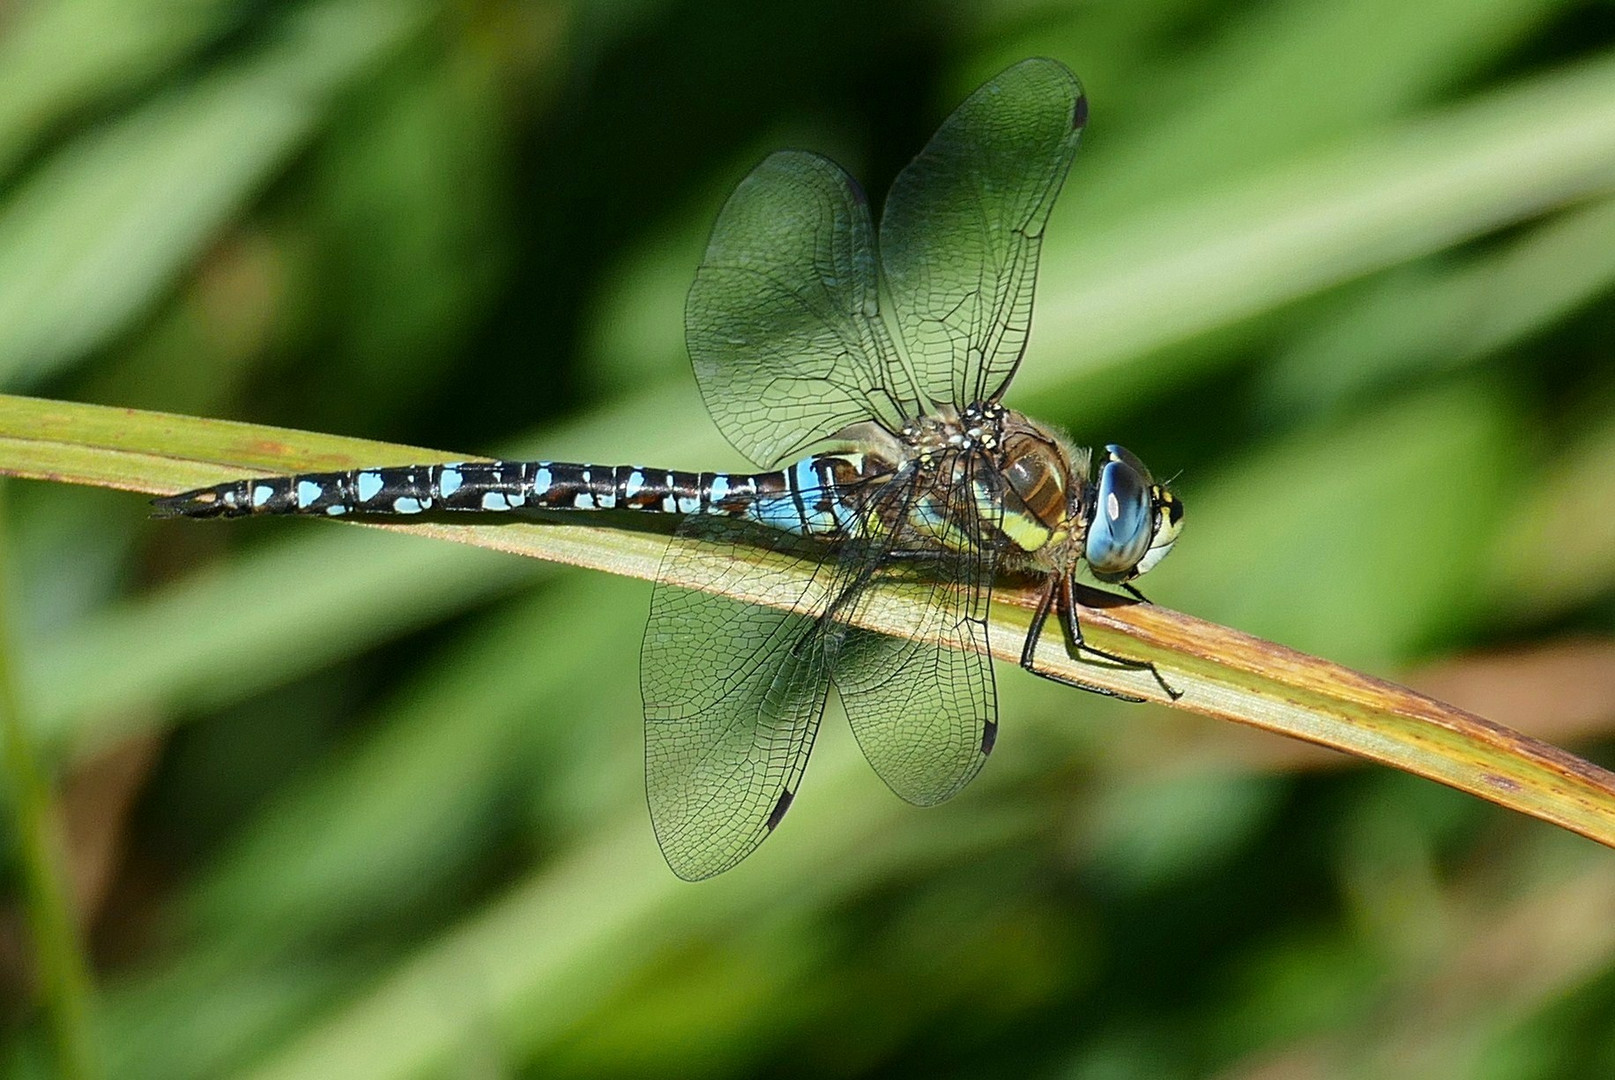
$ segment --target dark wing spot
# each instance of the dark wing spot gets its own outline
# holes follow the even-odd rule
[[[996,742],[998,726],[996,721],[987,721],[983,728],[981,742],[981,751],[983,755],[990,754]]]
[[[1073,129],[1083,129],[1088,121],[1089,110],[1088,101],[1085,94],[1079,96],[1075,103],[1072,122]]]
[[[781,794],[775,806],[768,817],[765,827],[770,831],[776,828],[791,805],[794,799],[794,792],[786,788]]]

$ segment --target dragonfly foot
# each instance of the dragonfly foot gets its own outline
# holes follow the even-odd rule
[[[1077,652],[1087,652],[1120,669],[1132,671],[1147,671],[1162,691],[1171,701],[1176,702],[1182,698],[1184,692],[1174,689],[1162,676],[1153,662],[1134,660],[1092,647],[1084,642],[1079,642],[1076,647]]]
[[[1153,606],[1153,602],[1138,589],[1130,583],[1123,582],[1119,586],[1126,592],[1139,601],[1145,604],[1149,604]]]
[[[1073,678],[1063,674],[1029,665],[1023,665],[1031,673],[1061,684],[1129,703],[1145,703],[1147,699],[1127,694]]]

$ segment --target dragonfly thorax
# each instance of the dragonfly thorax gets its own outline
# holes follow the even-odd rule
[[[1075,532],[1080,534],[1089,454],[1072,446],[1058,434],[1017,412],[1002,409],[994,455],[1002,491],[1002,531],[1015,546],[1038,557],[1040,563],[1065,561],[1057,556]]]
[[[973,404],[962,410],[947,406],[939,407],[935,412],[912,419],[905,424],[899,434],[907,456],[924,467],[930,467],[943,460],[978,453],[988,453],[998,450],[1002,444],[1005,422],[1013,413],[1000,405],[988,402]]]
[[[975,534],[980,523],[995,522],[997,527],[978,540],[1033,557],[1033,562],[1049,570],[1063,560],[1055,553],[1076,533],[1080,545],[1081,512],[1088,498],[1085,478],[1090,457],[1048,428],[995,402],[978,402],[961,409],[945,407],[907,421],[896,435],[895,457],[918,471],[920,490],[959,490],[966,484],[973,490],[965,505],[974,504],[962,520],[950,523],[964,534]],[[956,516],[963,512],[959,502],[951,502],[951,515],[928,499],[917,505],[925,517]]]
[[[1032,565],[1058,573],[1074,573],[1079,562],[1086,561],[1097,580],[1125,584],[1149,571],[1170,552],[1182,528],[1182,503],[1153,477],[1140,460],[1121,446],[1106,445],[1104,457],[1095,465],[1088,450],[1072,446],[1062,435],[1016,412],[1006,410],[998,423],[997,463],[1003,491],[1001,530],[1011,542],[1029,555]]]

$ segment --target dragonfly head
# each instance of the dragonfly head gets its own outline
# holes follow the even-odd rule
[[[1163,486],[1155,482],[1146,466],[1125,448],[1109,444],[1094,487],[1092,514],[1086,537],[1084,555],[1094,576],[1100,581],[1116,584],[1127,582],[1149,571],[1169,553],[1182,529],[1183,504]]]

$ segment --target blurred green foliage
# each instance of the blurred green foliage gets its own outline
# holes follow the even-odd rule
[[[1088,136],[1049,229],[1033,341],[1010,402],[1091,442],[1121,441],[1178,481],[1188,532],[1149,590],[1157,601],[1392,677],[1427,660],[1487,647],[1504,656],[1575,634],[1608,640],[1615,621],[1615,9],[1605,0],[1340,0],[790,4],[376,0],[22,0],[0,7],[0,384],[9,391],[238,418],[453,449],[714,468],[737,461],[704,417],[681,347],[681,301],[720,200],[757,158],[783,144],[827,151],[879,192],[964,93],[1015,58],[1053,54],[1085,78],[1094,110]],[[641,801],[636,656],[645,586],[354,529],[281,521],[216,528],[149,523],[137,497],[28,484],[13,501],[15,619],[26,709],[60,768],[91,922],[111,1076],[1047,1075],[1083,1080],[1250,1076],[1549,1078],[1615,1076],[1615,871],[1605,850],[1424,782],[1378,770],[1319,772],[1264,742],[1002,672],[1003,736],[983,777],[946,807],[919,812],[890,796],[831,722],[788,824],[737,871],[693,887],[660,862]],[[0,1061],[16,1076],[47,1074],[40,1023],[11,945],[0,949]],[[1615,707],[1606,703],[1579,736],[1606,759]]]

